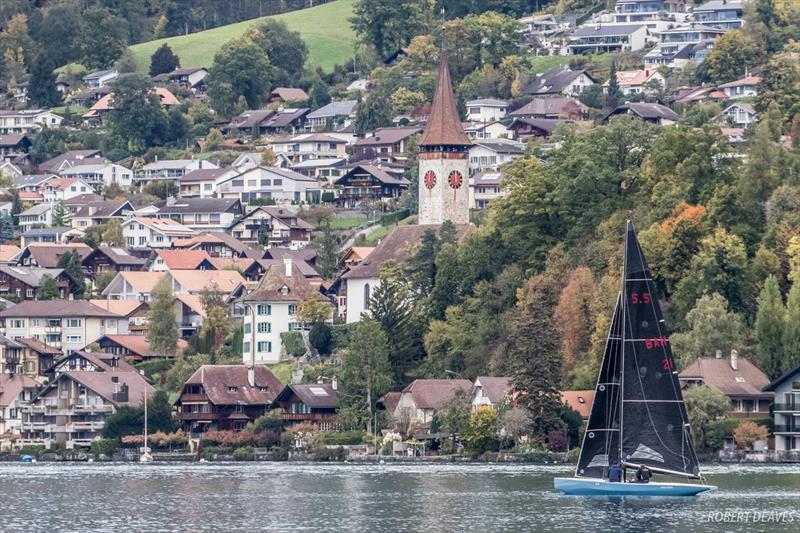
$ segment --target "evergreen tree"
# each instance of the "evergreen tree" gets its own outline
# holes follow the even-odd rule
[[[72,250],[64,254],[59,260],[57,264],[58,268],[62,268],[74,283],[74,293],[75,297],[82,297],[86,288],[84,278],[84,274],[81,257],[76,251]]]
[[[433,317],[440,320],[444,318],[445,312],[448,307],[460,303],[462,296],[460,292],[461,287],[459,255],[456,246],[449,244],[445,244],[436,256],[435,265],[436,271],[435,282],[430,294],[431,312]]]
[[[319,241],[318,252],[316,263],[317,269],[324,279],[332,279],[335,273],[337,261],[338,240],[332,230],[328,221],[323,229],[322,236]]]
[[[329,355],[331,353],[332,345],[332,334],[330,326],[323,322],[318,322],[313,325],[309,333],[309,342],[317,351],[320,355],[325,356]]]
[[[375,404],[379,397],[391,388],[392,381],[389,360],[389,345],[387,337],[379,324],[373,319],[365,319],[356,324],[351,335],[348,348],[342,357],[342,366],[341,381],[344,394],[339,395],[339,402],[356,414],[357,419],[366,424],[367,431],[371,432]]]
[[[52,221],[52,226],[56,228],[60,228],[66,225],[65,219],[66,215],[66,210],[63,201],[59,201],[53,208]]]
[[[56,87],[56,78],[52,64],[44,54],[40,54],[33,66],[29,87],[29,97],[32,103],[39,107],[55,107],[61,105],[62,101],[62,96]]]
[[[440,248],[440,242],[434,229],[426,229],[421,236],[419,247],[408,263],[408,274],[416,293],[417,297],[423,297],[429,294],[435,282],[436,272],[435,258]]]
[[[409,296],[407,287],[391,274],[384,270],[381,277],[381,281],[372,293],[369,302],[369,314],[379,325],[385,336],[389,347],[389,359],[395,386],[400,388],[408,381],[408,374],[414,367],[419,358],[420,352],[419,326]]]
[[[767,278],[758,299],[758,308],[755,325],[756,357],[759,368],[773,380],[780,375],[782,366],[784,323],[784,308],[777,279],[772,275]]]
[[[787,298],[783,337],[782,341],[783,349],[783,357],[780,363],[780,373],[784,373],[800,364],[800,283],[793,283]]]
[[[152,93],[152,85],[148,79],[138,75],[129,75],[113,83],[114,97],[114,109],[109,112],[109,132],[117,147],[131,153],[142,153],[148,148],[162,144],[165,137],[168,124],[167,117],[160,103],[158,96]]]
[[[19,225],[19,219],[18,215],[23,211],[22,203],[20,198],[18,189],[13,187],[12,194],[12,205],[11,212],[13,223],[15,227]]]
[[[105,7],[95,6],[84,11],[82,18],[82,64],[90,69],[102,69],[111,67],[116,60],[122,55],[127,45],[127,40],[124,21],[113,15]]]
[[[151,62],[149,70],[149,75],[152,77],[164,73],[169,73],[181,66],[180,65],[180,60],[177,55],[174,54],[168,43],[164,43],[155,51],[151,57]]]
[[[620,91],[617,76],[617,68],[616,61],[612,61],[609,76],[609,83],[608,92],[606,100],[606,107],[612,110],[616,108],[619,102]]]
[[[168,114],[167,137],[171,142],[178,144],[186,139],[189,131],[189,125],[188,121],[180,108],[176,106],[169,110]]]
[[[175,298],[168,279],[164,277],[156,286],[153,292],[149,315],[149,326],[147,337],[152,351],[169,355],[175,355],[177,349],[178,333],[174,304]]]
[[[60,298],[60,292],[55,279],[51,275],[47,274],[42,276],[39,287],[36,294],[36,300],[52,300]]]
[[[534,434],[547,435],[550,431],[562,429],[563,425],[560,418],[562,404],[560,396],[560,377],[561,373],[558,334],[551,314],[558,298],[557,283],[544,275],[537,275],[528,282],[525,299],[519,302],[508,338],[508,348],[512,382],[519,392],[518,402],[530,411],[532,417]]]
[[[14,240],[15,236],[14,225],[14,218],[9,214],[5,215],[0,215],[0,243],[8,242]]]

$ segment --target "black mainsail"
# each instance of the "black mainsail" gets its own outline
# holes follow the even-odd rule
[[[692,442],[690,428],[666,327],[655,292],[655,286],[632,224],[628,222],[625,240],[624,274],[605,351],[576,475],[582,477],[606,478],[608,465],[616,460],[627,466],[647,465],[653,471],[690,477],[700,477],[699,465]]]

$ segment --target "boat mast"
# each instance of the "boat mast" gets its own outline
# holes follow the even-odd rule
[[[618,441],[619,447],[617,460],[623,463],[623,436],[624,404],[625,370],[625,358],[627,310],[627,294],[626,287],[628,240],[629,230],[631,224],[630,220],[627,220],[624,240],[623,253],[623,262],[621,286],[621,318],[622,322],[621,327],[620,376],[620,383],[618,396],[619,406],[619,434]],[[625,481],[623,474],[623,482]]]
[[[144,449],[143,454],[148,454],[148,446],[147,442],[148,430],[147,417],[148,419],[147,398],[147,394],[145,391],[144,400]]]

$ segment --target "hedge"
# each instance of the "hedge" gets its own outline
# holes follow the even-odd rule
[[[306,353],[306,347],[301,332],[295,331],[281,333],[280,335],[282,342],[288,354],[295,357],[300,357]]]
[[[386,226],[399,223],[402,220],[408,217],[411,213],[409,209],[404,209],[382,215],[379,220],[382,225]]]
[[[320,433],[320,443],[327,445],[357,445],[363,443],[364,433],[361,431],[342,431],[340,432],[330,431]]]

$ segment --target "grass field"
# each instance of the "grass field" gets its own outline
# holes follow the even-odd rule
[[[332,219],[330,223],[331,229],[336,230],[346,230],[351,229],[366,223],[368,218],[364,216],[362,217],[337,217]]]
[[[275,375],[279,379],[286,384],[291,383],[291,377],[292,371],[294,367],[294,363],[290,361],[286,361],[270,365],[266,365]]]
[[[151,56],[160,45],[166,42],[181,59],[181,66],[186,67],[200,66],[210,67],[215,53],[228,41],[243,34],[252,26],[269,18],[283,20],[291,30],[299,32],[303,38],[309,50],[308,67],[320,66],[326,71],[331,71],[334,65],[344,63],[352,59],[355,42],[355,38],[349,22],[355,0],[337,0],[315,7],[274,16],[249,20],[187,35],[171,37],[138,44],[129,47],[136,59],[139,71],[145,73],[149,68]]]

